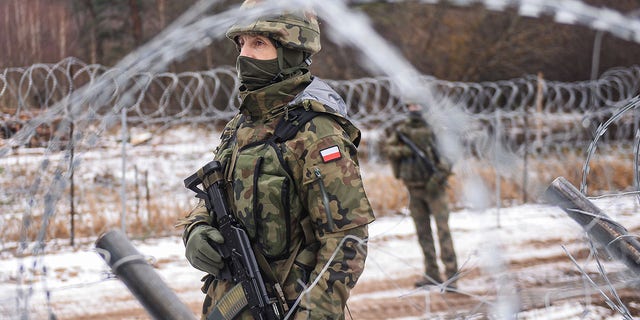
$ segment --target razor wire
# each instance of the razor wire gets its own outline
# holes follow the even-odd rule
[[[100,188],[121,189],[121,197],[111,202],[120,203],[124,230],[127,208],[139,207],[140,199],[129,199],[127,185],[138,185],[139,170],[143,170],[144,164],[134,159],[141,153],[131,146],[142,144],[151,137],[185,127],[202,129],[215,135],[238,110],[238,81],[234,67],[227,66],[199,72],[169,73],[135,73],[123,82],[136,89],[133,94],[121,84],[115,83],[110,90],[98,90],[105,85],[97,80],[107,74],[120,74],[122,70],[83,62],[74,58],[68,58],[54,64],[39,64],[27,67],[6,69],[0,73],[0,167],[7,171],[0,183],[4,191],[0,197],[0,205],[4,212],[14,212],[14,219],[21,219],[26,229],[36,228],[38,219],[52,219],[54,211],[74,211],[75,203],[61,204],[62,192],[84,166],[99,164],[111,168],[101,175],[93,175],[94,186],[77,186],[81,193],[100,193]],[[591,158],[597,141],[599,151],[606,155],[611,149],[630,154],[637,145],[636,133],[639,129],[637,108],[619,108],[640,94],[640,66],[607,70],[598,80],[569,83],[549,81],[535,75],[495,82],[471,83],[446,81],[423,75],[419,80],[434,90],[428,109],[438,108],[441,115],[449,108],[457,108],[467,117],[464,128],[455,128],[460,135],[464,158],[476,159],[498,169],[506,162],[520,161],[528,157],[561,162],[569,152],[580,155],[589,152]],[[381,150],[386,130],[404,115],[402,96],[396,95],[394,81],[387,76],[350,80],[325,80],[346,100],[350,120],[364,131],[362,154],[371,162],[385,162]],[[78,88],[100,93],[102,102],[88,101],[82,105],[82,112],[72,112],[69,101]],[[19,166],[32,168],[27,175],[10,171],[8,166],[19,161],[33,163]],[[180,189],[179,185],[163,183],[164,192]],[[528,172],[525,166],[521,184],[526,189]],[[43,239],[47,228],[38,229],[39,239]],[[496,187],[496,202],[500,199],[499,180]],[[584,180],[590,168],[587,161],[584,170]],[[107,204],[111,211],[119,211],[111,204]],[[83,153],[83,157],[75,157],[73,153]],[[117,170],[121,170],[121,177],[115,177]],[[43,221],[44,226],[54,221]]]
[[[451,105],[459,106],[472,119],[471,126],[464,131],[466,138],[464,146],[468,155],[482,156],[493,134],[499,138],[502,145],[516,154],[522,154],[527,147],[529,154],[541,156],[557,156],[566,150],[591,141],[596,137],[596,128],[617,113],[619,107],[640,93],[640,66],[607,70],[598,80],[568,83],[547,80],[533,75],[505,81],[474,83],[443,81],[430,76],[421,76],[420,81],[434,88],[435,95],[426,108],[446,108]],[[68,123],[76,123],[75,128],[94,128],[106,122],[117,123],[119,116],[111,103],[121,100],[126,91],[118,88],[111,92],[103,92],[107,97],[104,104],[87,103],[84,118],[75,118],[68,108],[50,109],[74,93],[75,88],[86,86],[91,90],[100,74],[122,72],[104,66],[87,64],[75,58],[67,58],[55,64],[39,64],[23,68],[10,68],[0,72],[0,136],[3,140],[0,149],[2,157],[10,154],[12,148],[33,147],[65,149],[64,143],[70,141]],[[152,133],[159,132],[182,125],[201,125],[217,131],[238,111],[239,103],[237,98],[239,82],[233,67],[220,67],[208,71],[176,73],[134,73],[127,82],[139,88],[131,98],[129,105],[123,105],[127,126]],[[346,100],[350,120],[364,130],[383,131],[403,116],[402,97],[395,95],[393,81],[386,76],[348,80],[325,80]],[[616,145],[630,148],[639,125],[636,113],[616,116],[616,126],[597,134],[603,145]],[[83,140],[74,140],[74,149],[83,148]]]

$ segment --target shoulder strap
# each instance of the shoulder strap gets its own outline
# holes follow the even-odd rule
[[[297,108],[290,111],[285,116],[277,125],[274,132],[273,140],[278,143],[286,141],[294,137],[301,128],[308,122],[316,116],[320,114],[320,112],[311,111],[303,108]]]

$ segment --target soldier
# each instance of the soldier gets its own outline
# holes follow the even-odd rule
[[[224,166],[226,177],[232,187],[230,203],[236,216],[246,229],[266,281],[277,282],[283,290],[285,309],[294,307],[292,319],[344,319],[344,310],[351,291],[363,271],[367,252],[366,245],[357,240],[367,240],[368,224],[374,220],[373,212],[363,187],[357,155],[360,132],[346,117],[346,105],[340,96],[324,82],[309,73],[310,58],[320,50],[320,31],[316,17],[306,12],[286,12],[280,15],[260,18],[251,23],[231,26],[226,35],[239,49],[236,66],[240,83],[240,111],[225,127],[213,157]],[[196,268],[207,273],[202,290],[206,295],[202,312],[203,320],[233,285],[216,277],[223,267],[219,254],[209,243],[223,245],[224,241],[201,202],[179,224],[185,227],[183,235],[187,260]],[[237,319],[251,319],[251,314],[245,310]],[[242,7],[254,6],[258,1],[246,0]],[[301,295],[309,287],[313,288]]]
[[[446,187],[447,179],[451,173],[451,165],[447,159],[438,153],[437,146],[433,131],[423,117],[421,105],[415,103],[407,103],[408,117],[400,122],[389,136],[386,144],[385,151],[390,161],[395,177],[402,180],[409,192],[409,202],[410,212],[414,222],[419,243],[423,252],[426,272],[425,278],[415,283],[416,288],[428,285],[438,285],[443,282],[439,270],[430,218],[433,215],[437,229],[437,237],[439,241],[441,260],[445,268],[446,282],[447,288],[454,289],[456,281],[457,265],[456,257],[448,223],[449,214]]]

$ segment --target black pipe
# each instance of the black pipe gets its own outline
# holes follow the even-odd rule
[[[565,211],[568,215],[582,226],[585,231],[602,245],[612,257],[620,260],[636,274],[640,276],[640,242],[633,236],[629,235],[627,230],[623,226],[616,222],[584,196],[583,194],[563,177],[557,177],[547,189],[544,194],[544,199],[550,203],[558,206]]]
[[[180,320],[187,319],[196,319],[194,314],[176,295],[165,283],[141,254],[131,243],[121,230],[115,229],[104,234],[96,240],[96,246],[98,252],[111,268],[113,272],[126,286],[154,319]]]

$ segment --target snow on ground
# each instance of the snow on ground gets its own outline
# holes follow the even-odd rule
[[[586,284],[571,257],[591,276],[598,274],[595,258],[601,256],[579,254],[589,249],[583,229],[557,207],[540,204],[528,204],[509,208],[455,211],[451,213],[450,225],[460,267],[459,294],[445,294],[436,287],[427,290],[414,288],[413,283],[423,271],[421,251],[418,245],[412,220],[406,213],[381,217],[370,225],[369,253],[364,273],[353,291],[349,305],[353,319],[511,319],[516,317],[520,319],[624,319],[605,304],[605,299]],[[80,246],[72,249],[61,240],[50,240],[43,255],[18,257],[4,251],[0,257],[0,319],[45,319],[54,314],[58,319],[148,319],[148,315],[122,282],[113,277],[107,265],[94,249],[94,239],[79,239]],[[165,194],[176,193],[181,195],[160,200],[170,202],[191,200],[194,196],[182,186],[182,179],[209,160],[218,138],[217,133],[195,136],[192,130],[178,128],[154,137],[150,143],[127,148],[127,161],[142,170],[153,170],[150,183]],[[200,280],[202,273],[191,267],[184,257],[184,246],[177,236],[133,241],[134,245],[154,266],[159,275],[196,314],[201,304]],[[109,148],[84,151],[77,175],[89,181],[102,172],[112,172],[118,176],[122,162],[118,145]],[[635,234],[640,230],[640,219],[636,219],[639,205],[636,196],[619,196],[592,200],[606,213]],[[40,161],[42,154],[17,150],[23,153],[0,158],[0,165],[11,167]],[[637,313],[638,291],[623,282],[620,288],[627,291],[625,303]],[[608,274],[623,274],[627,268],[620,262],[603,259],[603,264]],[[387,174],[378,166],[362,164],[363,175]],[[520,310],[507,302],[520,299]],[[539,304],[541,298],[549,298],[551,303]],[[16,247],[3,241],[3,247]],[[100,165],[89,165],[96,158]]]
[[[44,319],[48,313],[55,314],[59,319],[80,318],[119,308],[128,309],[141,309],[123,284],[110,276],[109,268],[89,243],[75,250],[63,247],[38,257],[8,258],[0,260],[0,319]],[[464,271],[459,283],[460,291],[477,292],[491,290],[496,283],[481,283],[465,276],[465,272],[486,270],[495,260],[514,261],[549,257],[563,253],[562,244],[569,244],[569,250],[585,245],[571,242],[582,237],[582,228],[557,208],[544,205],[524,205],[517,207],[476,211],[465,210],[453,212],[450,221],[459,263]],[[373,283],[421,274],[421,258],[411,217],[403,215],[380,218],[370,225],[369,254],[365,271],[359,283]],[[133,242],[137,249],[151,261],[160,275],[184,302],[197,305],[202,297],[199,288],[201,273],[190,267],[183,256],[184,248],[179,236]],[[555,307],[524,311],[519,314],[520,319],[562,319],[577,318],[585,311],[590,315],[582,319],[623,319],[619,317],[610,317],[611,311],[592,305],[585,307],[582,303],[573,302]],[[599,199],[596,203],[612,217],[627,227],[639,228],[640,222],[634,217],[638,207],[634,197]],[[350,303],[355,305],[368,299],[399,298],[414,295],[416,289],[399,285],[383,291],[357,293],[357,286]],[[556,264],[547,264],[526,271],[528,277],[541,279],[557,273]],[[30,272],[19,273],[29,267],[42,270],[45,265],[47,274],[25,277]],[[625,270],[621,263],[607,262],[608,271]],[[547,245],[534,250],[526,245],[533,241]],[[430,318],[427,309],[423,315],[404,319]],[[568,257],[559,263],[572,268]],[[499,214],[500,227],[496,226]],[[529,248],[524,252],[518,248]]]

